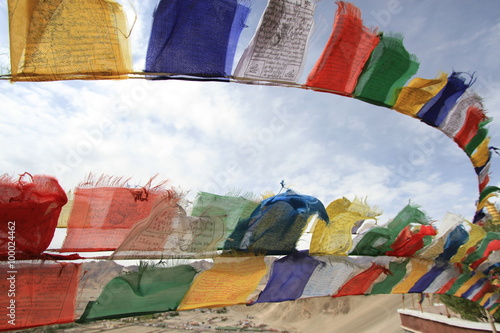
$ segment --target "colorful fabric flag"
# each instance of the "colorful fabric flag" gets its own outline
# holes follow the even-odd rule
[[[469,239],[469,234],[465,229],[463,225],[458,225],[449,233],[444,245],[443,252],[435,260],[444,262],[451,261],[452,257],[456,255],[460,247],[466,243]]]
[[[464,124],[460,129],[454,137],[454,141],[463,149],[467,145],[477,132],[479,128],[479,124],[487,119],[483,109],[478,107],[474,105],[472,105],[467,108]]]
[[[446,86],[435,96],[427,103],[422,108],[417,115],[421,120],[431,126],[439,127],[445,119],[448,114],[453,108],[458,100],[465,92],[469,88],[473,81],[473,77],[467,84],[465,78],[462,73],[453,72],[449,77]]]
[[[245,199],[244,197],[222,196],[204,192],[200,192],[197,196],[191,214],[193,216],[199,217],[212,220],[221,225],[223,229],[223,235],[224,241],[233,232],[238,222],[243,219],[248,219],[254,210],[258,207],[259,203],[251,200]],[[217,249],[222,249],[224,243],[220,241],[217,245]]]
[[[131,55],[128,42],[129,29],[121,5],[113,1],[107,0],[46,0],[42,1],[20,0],[8,0],[12,81],[44,81],[78,79],[115,79],[126,78],[126,74],[131,73]]]
[[[7,331],[44,325],[69,323],[74,321],[75,302],[80,265],[71,263],[56,263],[28,261],[24,262],[18,261],[13,264],[6,262],[0,262],[0,270],[2,274],[0,281],[0,291],[2,295],[0,299],[0,304],[3,314],[0,323],[0,331]]]
[[[231,74],[233,60],[238,40],[243,29],[250,10],[248,1],[236,0],[212,0],[198,1],[176,0],[161,0],[155,11],[151,34],[146,59],[146,72],[166,73],[208,77],[225,77]]]
[[[440,275],[448,268],[446,264],[445,264],[438,263],[434,266],[417,281],[416,282],[413,287],[410,288],[409,293],[422,293],[434,282],[436,278]]]
[[[323,89],[340,94],[350,95],[354,90],[356,86],[358,78],[371,53],[378,43],[379,39],[376,29],[369,29],[364,26],[359,8],[349,3],[342,1],[337,2],[338,7],[334,21],[333,31],[320,57],[317,61],[307,80],[306,86],[316,89],[318,88]]]
[[[447,82],[447,73],[442,73],[435,79],[431,79],[415,78],[410,81],[408,85],[402,88],[398,95],[396,102],[393,107],[394,110],[412,117],[416,117],[417,113],[421,110],[423,106],[427,103],[443,89]]]
[[[352,295],[358,295],[367,294],[369,289],[372,285],[379,277],[382,274],[388,274],[388,270],[383,266],[373,263],[371,267],[360,273],[351,279],[345,284],[341,287],[337,294],[332,297],[340,297]]]
[[[354,259],[341,256],[319,256],[314,258],[322,262],[316,268],[309,278],[301,296],[303,298],[326,296],[331,296],[336,293],[342,285],[343,285],[362,269],[361,268]]]
[[[216,246],[220,241],[224,239],[223,226],[214,219],[202,218],[187,216],[184,210],[174,202],[167,200],[158,200],[147,217],[134,225],[116,250],[110,257],[110,259],[165,258],[172,257],[181,257],[185,258],[201,256],[214,256],[216,252]]]
[[[488,134],[488,130],[485,126],[490,122],[491,122],[491,119],[487,119],[479,124],[479,126],[478,130],[473,138],[467,144],[464,149],[468,156],[472,156],[473,154],[480,145],[484,140],[487,140]]]
[[[465,221],[470,229],[469,233],[469,238],[467,242],[463,245],[458,248],[457,252],[450,260],[450,262],[457,263],[461,262],[465,257],[469,250],[478,244],[486,235],[486,231],[482,227],[472,223]]]
[[[391,293],[396,294],[404,293],[408,293],[410,289],[414,287],[418,280],[419,280],[429,271],[429,267],[431,264],[431,262],[427,260],[417,259],[412,259],[410,263],[411,267],[408,274],[403,281],[402,281],[392,289]]]
[[[396,102],[399,92],[404,85],[417,71],[419,67],[418,61],[415,55],[409,54],[403,46],[403,37],[398,35],[386,36],[382,35],[380,41],[374,49],[359,78],[354,93],[355,98],[377,105],[392,108]]]
[[[309,256],[307,252],[296,252],[275,261],[272,266],[270,277],[264,290],[260,293],[258,299],[253,303],[274,302],[279,302],[293,300],[297,299],[301,296],[308,281],[318,265],[323,265],[323,263],[314,258]]]
[[[269,0],[254,37],[240,59],[233,75],[237,78],[243,78],[251,80],[269,80],[295,83],[299,79],[303,69],[308,42],[313,23],[313,18],[316,4],[316,0],[307,0],[298,2],[294,0]]]
[[[248,251],[256,253],[277,254],[288,254],[294,252],[296,244],[299,239],[309,220],[317,213],[320,219],[328,222],[328,216],[322,202],[315,198],[310,196],[296,194],[291,190],[287,190],[286,192],[263,200],[248,219],[239,221],[235,229],[227,239],[224,246],[224,250],[237,250]]]
[[[406,267],[410,260],[406,259],[406,260],[400,262],[398,261],[394,261],[389,264],[389,270],[387,276],[384,280],[380,282],[375,284],[369,294],[390,294],[392,289],[405,277],[407,271]]]
[[[416,252],[420,250],[431,241],[430,236],[436,235],[436,230],[432,226],[428,225],[419,225],[412,228],[409,226],[403,229],[396,239],[391,245],[391,251],[387,251],[385,255],[391,256],[406,257],[413,256]],[[424,241],[424,238],[427,238],[427,242]]]
[[[474,278],[475,272],[470,273],[468,272],[464,272],[456,279],[449,289],[444,292],[445,294],[450,295],[455,295],[460,288],[472,278]]]
[[[450,233],[453,230],[463,222],[463,217],[451,213],[447,213],[443,219],[437,223],[437,234],[432,238],[432,242],[428,245],[421,251],[417,254],[421,258],[425,258],[433,260],[443,253],[445,245],[445,242]]]
[[[403,229],[413,223],[414,224],[428,225],[429,223],[427,218],[424,213],[415,206],[408,205],[402,209],[392,221],[388,223],[387,227],[375,227],[371,229],[365,234],[360,236],[362,237],[350,253],[352,255],[358,255],[375,256],[384,255],[389,251],[393,250],[391,246]]]
[[[428,293],[434,294],[443,293],[451,287],[451,286],[460,275],[459,269],[454,265],[449,265],[442,273],[435,278],[432,282],[423,292]]]
[[[84,313],[78,322],[86,322],[103,319],[120,318],[176,310],[189,288],[197,272],[191,265],[180,265],[179,266],[163,268],[153,267],[147,267],[141,271],[132,273],[125,274],[115,278],[108,283],[97,300],[89,303]]]
[[[366,203],[356,198],[353,203],[346,198],[342,198],[334,201],[327,206],[326,211],[329,218],[329,222],[322,220],[317,221],[314,229],[310,246],[310,254],[323,255],[327,254],[334,255],[346,255],[352,246],[352,229],[355,223],[362,220],[370,219],[374,219],[379,213],[373,211]]]
[[[170,202],[170,206],[174,207],[179,198],[173,189],[168,190],[160,186],[153,188],[147,186],[142,188],[112,187],[91,187],[76,187],[73,209],[68,224],[67,235],[61,251],[68,252],[114,251],[121,245],[126,238],[131,228],[147,217],[155,206],[158,200],[166,200]],[[96,186],[105,185],[101,183]]]
[[[215,258],[214,265],[211,269],[200,273],[195,279],[188,292],[182,301],[178,309],[183,310],[198,308],[217,307],[221,307],[239,304],[246,304],[249,296],[256,288],[260,281],[267,272],[267,267],[262,256],[256,257],[236,257],[234,258],[222,257]]]
[[[17,260],[27,259],[38,256],[47,249],[53,238],[60,212],[67,201],[66,194],[55,178],[37,175],[33,176],[26,173],[20,176],[18,180],[5,176],[0,177],[0,258],[4,259],[13,258]]]
[[[482,98],[475,92],[469,89],[467,89],[459,98],[456,103],[448,113],[438,128],[449,137],[455,139],[456,143],[463,149],[465,146],[476,133],[478,128],[477,118],[484,118],[483,111]]]

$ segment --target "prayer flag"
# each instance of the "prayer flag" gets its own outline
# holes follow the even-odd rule
[[[308,77],[306,85],[314,89],[324,89],[335,93],[349,95],[353,92],[356,86],[358,78],[371,53],[378,43],[379,39],[376,29],[369,29],[364,26],[359,8],[349,3],[342,1],[337,2],[338,7],[334,21],[333,31],[320,57]]]
[[[354,93],[355,98],[377,105],[388,107],[393,107],[397,99],[399,92],[406,82],[417,72],[419,65],[416,56],[408,53],[403,45],[403,37],[398,35],[386,36],[382,35],[380,41],[374,49],[359,78]]]
[[[313,18],[316,4],[316,0],[269,0],[254,37],[240,59],[233,75],[237,78],[242,78],[252,80],[269,80],[295,83],[299,79],[303,69],[308,42],[313,23]]]
[[[231,74],[234,55],[239,37],[245,25],[246,19],[250,11],[248,1],[236,0],[161,0],[155,11],[151,34],[146,59],[146,72],[165,73],[209,77],[225,77]]]
[[[12,81],[43,81],[81,79],[115,79],[126,78],[126,74],[131,73],[131,56],[128,41],[129,31],[121,5],[111,0],[8,0]]]

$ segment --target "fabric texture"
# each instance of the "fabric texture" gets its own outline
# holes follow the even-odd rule
[[[379,277],[382,274],[387,274],[388,270],[383,266],[372,263],[371,267],[360,273],[354,277],[341,287],[337,294],[332,297],[339,297],[353,295],[358,295],[367,294],[369,289],[372,285]]]
[[[67,195],[54,177],[23,174],[17,180],[6,176],[0,177],[0,258],[6,259],[11,255],[17,260],[28,259],[39,255],[48,248],[53,238],[62,207],[67,203]]]
[[[256,257],[226,258],[223,257],[215,258],[214,265],[211,269],[200,273],[195,279],[191,287],[179,306],[178,310],[185,310],[197,308],[220,307],[247,303],[247,299],[257,286],[267,272],[267,267],[264,261],[264,257]]]
[[[121,245],[126,238],[131,228],[144,219],[149,216],[157,200],[165,200],[174,202],[180,198],[174,190],[162,186],[152,187],[148,185],[141,188],[126,188],[118,179],[114,187],[111,181],[104,181],[76,188],[72,212],[68,224],[67,236],[63,244],[62,251],[69,252],[114,251]]]
[[[207,0],[203,1],[191,0],[162,0],[156,8],[146,58],[146,72],[166,73],[210,77],[225,77],[231,74],[234,55],[239,37],[244,27],[250,8],[245,2],[234,0]]]
[[[407,86],[403,87],[399,92],[397,100],[393,107],[394,110],[412,117],[416,117],[417,113],[421,110],[423,106],[427,103],[443,89],[447,82],[447,77],[446,73],[442,73],[435,79],[431,79],[415,78],[410,81]]]
[[[297,194],[291,190],[287,190],[286,192],[269,198],[262,201],[248,219],[239,221],[235,229],[228,238],[224,245],[224,250],[240,250],[258,253],[275,254],[288,254],[294,252],[296,244],[310,219],[317,213],[320,219],[328,222],[328,215],[321,201],[313,197],[304,195]]]
[[[43,81],[81,79],[114,79],[127,78],[126,74],[131,73],[131,56],[128,40],[129,29],[121,6],[114,1],[100,0],[9,0],[11,60],[12,81]]]
[[[37,261],[18,261],[12,266],[6,262],[0,262],[0,267],[3,277],[0,281],[0,291],[2,295],[0,302],[4,317],[0,322],[0,331],[8,331],[45,325],[69,323],[74,321],[75,302],[80,265],[75,263],[60,263]]]
[[[253,81],[264,80],[273,80],[285,83],[293,83],[297,82],[303,71],[309,38],[312,29],[316,0],[309,1],[281,0],[269,0],[256,32],[250,43],[245,50],[237,65],[234,74],[236,78]]]
[[[401,89],[405,84],[418,70],[419,64],[415,56],[408,53],[403,45],[403,37],[398,35],[388,36],[382,35],[380,41],[374,49],[359,78],[354,93],[354,97],[363,101],[377,105],[391,108],[395,103]]]
[[[296,252],[275,261],[272,266],[270,277],[264,290],[260,293],[258,298],[254,303],[273,302],[280,302],[298,299],[302,294],[307,283],[317,266],[323,263],[303,252]]]
[[[103,319],[120,318],[176,310],[189,288],[197,272],[191,265],[180,265],[179,266],[163,268],[155,267],[149,267],[141,271],[125,274],[115,278],[108,283],[96,301],[89,302],[87,307],[79,322],[86,322]]]
[[[313,233],[310,245],[309,247],[311,254],[320,255],[328,254],[333,255],[346,255],[352,246],[352,230],[356,222],[368,219],[374,219],[379,213],[370,208],[366,203],[358,199],[352,202],[345,198],[334,201],[327,206],[326,211],[329,218],[329,222],[322,220],[317,221]]]
[[[356,86],[358,78],[366,62],[379,41],[376,29],[369,29],[364,26],[359,8],[349,3],[342,1],[337,2],[338,8],[334,20],[333,30],[327,43],[321,55],[307,79],[306,86],[313,88],[325,89],[331,92],[347,95],[351,95]]]
[[[447,83],[443,89],[427,103],[423,107],[418,113],[417,117],[430,126],[439,127],[456,103],[458,99],[462,96],[472,83],[473,77],[468,83],[462,73],[453,72],[449,77]]]

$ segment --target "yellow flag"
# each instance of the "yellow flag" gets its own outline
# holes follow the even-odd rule
[[[178,310],[185,310],[197,308],[221,307],[239,304],[246,304],[248,297],[257,287],[261,280],[267,272],[267,267],[264,261],[264,257],[255,257],[216,258],[213,268],[199,274],[196,278],[179,306]]]
[[[368,219],[373,219],[381,213],[375,212],[363,201],[356,199],[352,202],[345,198],[334,201],[327,206],[326,210],[330,221],[328,224],[322,220],[317,220],[314,230],[310,246],[310,253],[317,255],[346,255],[352,246],[352,236],[351,232],[354,225],[357,221]]]
[[[131,73],[131,55],[128,40],[128,31],[125,16],[121,6],[116,2],[109,0],[8,0],[12,81],[44,81],[78,79],[115,79],[126,78],[126,74]]]
[[[442,73],[435,79],[414,78],[407,86],[402,88],[397,100],[393,108],[395,110],[399,112],[410,116],[415,117],[422,107],[444,88],[447,82],[447,73]]]
[[[487,163],[490,156],[490,152],[489,148],[490,138],[488,137],[480,143],[471,157],[471,161],[472,161],[474,167],[481,167],[485,165]]]

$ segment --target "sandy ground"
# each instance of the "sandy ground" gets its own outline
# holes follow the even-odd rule
[[[400,326],[400,319],[397,309],[403,307],[401,295],[377,295],[375,296],[353,296],[336,299],[326,298],[317,298],[308,300],[308,304],[303,304],[303,307],[297,306],[297,302],[288,302],[272,304],[260,304],[246,308],[258,307],[252,312],[256,317],[273,327],[288,330],[289,332],[304,333],[314,332],[365,333],[399,333],[403,332]],[[405,307],[411,307],[411,297],[405,300]],[[237,308],[236,311],[250,311],[250,309],[243,309]]]
[[[250,306],[243,305],[228,307],[226,313],[217,313],[217,309],[205,310],[181,311],[178,316],[171,317],[162,313],[159,318],[144,320],[130,318],[121,320],[101,321],[55,331],[55,332],[76,333],[84,332],[91,333],[109,332],[116,333],[136,333],[184,332],[188,330],[192,332],[224,332],[221,327],[253,327],[259,329],[267,329],[277,332],[302,333],[336,332],[341,333],[402,333],[400,318],[397,309],[402,308],[412,308],[412,304],[417,304],[416,299],[412,302],[411,295],[407,295],[403,306],[401,295],[378,295],[374,296],[355,296],[336,298],[327,297],[304,299],[291,302],[257,304]]]

